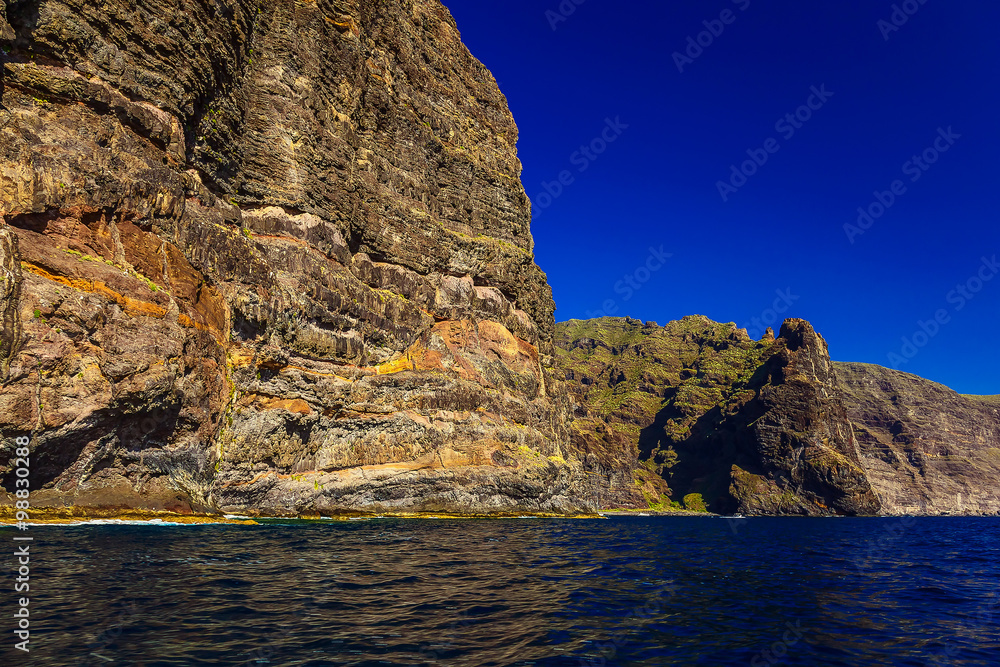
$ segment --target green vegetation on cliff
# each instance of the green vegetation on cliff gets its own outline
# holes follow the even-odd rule
[[[682,503],[688,509],[724,512],[819,514],[877,512],[878,503],[851,448],[852,437],[843,407],[829,398],[835,379],[824,342],[805,321],[789,320],[776,340],[771,332],[756,342],[734,324],[720,324],[701,316],[691,316],[660,326],[626,318],[604,318],[586,321],[574,320],[557,325],[557,361],[577,405],[574,435],[592,451],[617,452],[619,466],[625,449],[634,457],[637,469],[659,475],[669,486],[663,493],[674,504]]]

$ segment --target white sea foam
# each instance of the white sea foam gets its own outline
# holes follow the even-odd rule
[[[54,523],[39,523],[27,522],[25,525],[33,527],[56,526],[75,526],[98,525],[139,525],[162,526],[176,526],[195,525],[193,524],[165,521],[161,519],[139,520],[107,519],[88,519]]]

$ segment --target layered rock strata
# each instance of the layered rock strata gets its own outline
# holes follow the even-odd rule
[[[36,504],[287,514],[351,511],[580,512],[596,507],[582,464],[568,449],[569,400],[551,373],[554,304],[546,279],[533,260],[529,210],[515,149],[517,129],[493,77],[464,47],[450,13],[436,0],[125,1],[27,0],[8,4],[0,26],[5,51],[0,129],[0,298],[0,430],[5,441],[0,466],[4,489],[12,490],[12,438],[28,432],[32,436],[31,479]]]
[[[877,367],[831,362],[825,341],[805,321],[793,320],[756,342],[733,325],[692,317],[664,326],[614,318],[554,325],[552,293],[533,259],[529,203],[520,182],[516,126],[491,74],[464,48],[451,14],[435,0],[125,1],[22,0],[0,4],[0,483],[6,505],[12,504],[14,437],[30,434],[32,504],[41,507],[316,515],[347,512],[576,513],[605,508],[681,508],[757,514],[997,513],[1000,433],[996,399],[964,397],[933,383]]]
[[[914,375],[866,364],[836,363],[835,367],[844,387],[844,403],[858,440],[862,463],[887,513],[902,514],[959,515],[1000,515],[1000,397],[963,396],[946,387]]]

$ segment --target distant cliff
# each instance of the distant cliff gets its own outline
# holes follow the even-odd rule
[[[863,465],[887,513],[923,514],[995,514],[1000,512],[1000,397],[978,397],[962,396],[944,386],[913,375],[872,365],[836,363],[835,367],[844,387],[844,402],[855,431]]]
[[[618,317],[557,324],[558,362],[569,382],[578,418],[573,422],[574,438],[592,451],[605,452],[605,466],[618,472],[608,480],[617,493],[605,492],[602,503],[659,507],[682,506],[748,514],[794,514],[997,513],[1000,509],[996,480],[1000,479],[998,402],[962,397],[932,382],[873,366],[831,363],[825,341],[803,320],[787,320],[776,339],[770,331],[761,341],[752,341],[742,329],[695,316],[661,326]],[[654,472],[669,488],[654,496],[649,474]],[[646,490],[640,503],[630,485]]]
[[[212,1],[38,0],[7,5],[0,24],[4,54],[0,127],[0,262],[2,266],[0,362],[0,476],[12,492],[13,437],[30,433],[34,504],[287,514],[347,511],[580,512],[596,507],[582,463],[568,448],[569,399],[551,372],[554,304],[545,276],[533,262],[529,202],[520,181],[516,126],[491,74],[465,49],[450,13],[436,0]]]

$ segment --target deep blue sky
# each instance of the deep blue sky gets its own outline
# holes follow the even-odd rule
[[[791,289],[792,305],[784,315],[806,318],[827,338],[833,359],[892,365],[889,354],[913,356],[899,368],[938,381],[965,393],[1000,394],[1000,274],[967,300],[954,290],[979,272],[983,258],[1000,254],[997,229],[1000,162],[1000,39],[1000,3],[986,0],[928,0],[886,41],[877,22],[891,19],[893,1],[867,0],[811,3],[798,0],[681,0],[621,3],[587,0],[553,30],[545,10],[558,11],[559,0],[446,0],[471,51],[493,71],[520,128],[519,150],[526,190],[536,204],[550,204],[532,221],[536,258],[554,288],[558,320],[588,317],[613,299],[617,314],[663,323],[692,313],[746,326],[772,306],[778,290]],[[725,203],[716,184],[772,137],[779,148]],[[732,22],[681,74],[672,56],[728,8]],[[852,244],[844,228],[898,179],[907,190]],[[775,122],[809,101],[812,85],[834,94],[791,136]],[[599,137],[609,117],[629,126],[584,170],[579,148]],[[903,164],[933,145],[941,127],[962,136],[925,171]],[[920,348],[904,349],[903,337],[911,337],[940,310],[945,323]],[[555,200],[537,196],[565,170],[574,179]],[[649,276],[640,269],[659,247],[674,256]],[[629,274],[641,288],[629,295],[622,277]]]

